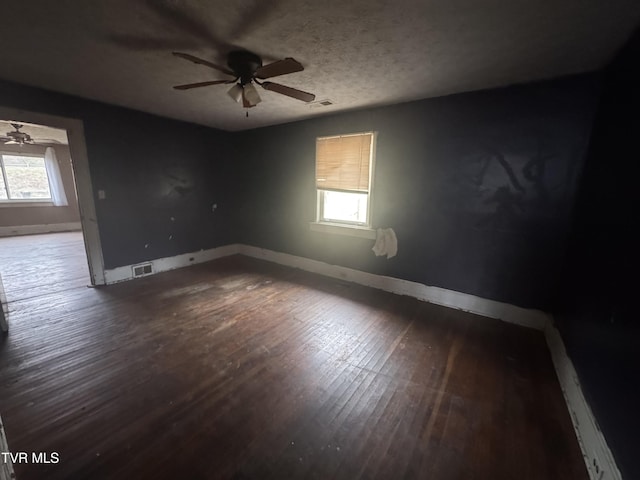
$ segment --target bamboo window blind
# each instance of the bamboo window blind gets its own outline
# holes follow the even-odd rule
[[[360,192],[368,192],[370,187],[370,169],[372,154],[373,133],[358,134],[318,138],[316,145],[316,184],[318,189]]]

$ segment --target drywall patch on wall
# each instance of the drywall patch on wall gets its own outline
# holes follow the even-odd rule
[[[541,311],[524,308],[463,293],[436,287],[429,286],[401,279],[374,274],[336,265],[332,265],[319,261],[247,245],[240,245],[238,253],[248,256],[300,269],[314,273],[375,288],[397,294],[410,296],[425,301],[439,305],[461,310],[487,317],[494,318],[534,329],[543,330],[546,322],[546,314]]]
[[[14,226],[0,227],[0,237],[25,235],[49,233],[57,232],[78,231],[82,229],[80,222],[68,222],[66,223],[49,224],[39,225],[26,225]]]
[[[578,441],[582,451],[589,475],[592,480],[622,480],[621,474],[616,464],[615,460],[603,434],[598,426],[596,419],[584,395],[579,379],[572,362],[568,356],[563,342],[559,332],[553,324],[553,319],[549,316],[544,330],[547,342],[561,387],[574,427]]]
[[[209,261],[239,253],[239,247],[236,243],[220,247],[177,255],[178,256],[159,258],[145,263],[145,265],[149,264],[153,267],[151,275]],[[105,270],[105,284],[111,284],[129,280],[134,278],[133,268],[140,264],[123,266],[112,269]]]

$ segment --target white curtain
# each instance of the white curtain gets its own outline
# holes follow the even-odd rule
[[[66,206],[68,203],[63,184],[59,166],[56,156],[55,150],[51,147],[47,147],[45,151],[45,166],[49,181],[51,196],[53,202],[55,206]]]

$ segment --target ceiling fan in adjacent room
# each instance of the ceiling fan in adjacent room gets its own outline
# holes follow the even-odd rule
[[[6,145],[15,145],[34,144],[36,143],[29,134],[19,131],[24,125],[16,123],[11,123],[11,125],[15,130],[7,132],[5,136],[0,137],[0,141]]]
[[[186,53],[172,52],[175,56],[188,60],[197,64],[204,65],[219,71],[234,78],[226,80],[217,80],[174,86],[174,89],[183,90],[221,84],[234,84],[228,92],[229,96],[236,102],[242,101],[243,107],[248,108],[256,106],[261,100],[254,83],[267,90],[282,94],[306,102],[315,100],[315,95],[310,93],[277,83],[262,80],[305,70],[303,66],[296,60],[289,57],[263,66],[261,57],[251,52],[244,50],[235,50],[228,53],[226,68]]]
[[[0,129],[7,128],[10,124],[14,130],[7,132],[4,136],[0,135],[0,145],[46,145],[67,143],[56,134],[61,132],[52,128],[30,124],[24,124],[10,121],[0,120]],[[48,135],[52,138],[42,138],[42,135]],[[62,134],[66,140],[66,132],[62,131]],[[27,129],[30,133],[22,131],[23,128]],[[37,135],[39,138],[33,138],[32,135]]]

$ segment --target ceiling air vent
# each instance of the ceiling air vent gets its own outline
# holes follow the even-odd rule
[[[142,264],[136,265],[132,267],[133,271],[133,275],[134,277],[138,277],[151,274],[153,273],[152,264],[150,263],[145,263],[147,264]]]
[[[308,105],[312,108],[317,108],[330,106],[335,104],[334,103],[333,101],[328,99],[322,99],[324,100],[319,100],[314,102],[310,102]]]

